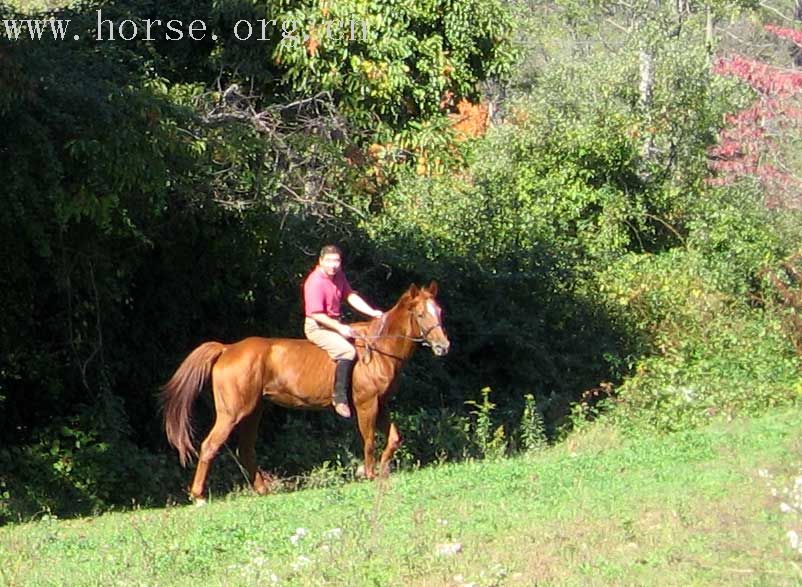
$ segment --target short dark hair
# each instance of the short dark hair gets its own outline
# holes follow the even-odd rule
[[[329,244],[322,247],[320,251],[319,258],[320,259],[329,254],[336,254],[342,257],[342,253],[341,249],[337,246],[332,244]]]

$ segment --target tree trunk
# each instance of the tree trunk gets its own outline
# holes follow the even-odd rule
[[[641,50],[639,54],[640,66],[640,106],[646,121],[651,121],[652,95],[654,81],[653,54],[648,50]],[[644,134],[645,140],[642,146],[641,154],[644,160],[649,160],[653,147],[653,140],[652,131],[649,127]]]
[[[795,45],[792,50],[792,54],[794,65],[798,67],[802,67],[802,49]],[[794,20],[798,23],[802,23],[802,0],[795,0],[794,13]]]

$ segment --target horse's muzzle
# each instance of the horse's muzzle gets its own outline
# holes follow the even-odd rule
[[[444,356],[448,353],[450,345],[447,341],[446,343],[432,343],[432,350],[436,356]]]

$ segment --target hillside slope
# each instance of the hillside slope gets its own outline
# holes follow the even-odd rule
[[[802,532],[802,514],[796,513],[793,492],[796,476],[802,472],[800,434],[802,430],[798,411],[781,411],[754,420],[734,422],[667,437],[625,441],[601,426],[535,456],[499,461],[443,465],[411,473],[397,473],[385,482],[352,484],[267,497],[238,496],[212,501],[206,508],[175,507],[64,521],[50,518],[0,529],[0,582],[6,585],[322,585],[533,585],[644,585],[799,584],[801,555],[791,549],[788,531]]]

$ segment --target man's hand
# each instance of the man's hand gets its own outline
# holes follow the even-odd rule
[[[350,326],[344,324],[340,324],[340,328],[338,328],[338,332],[345,338],[352,338],[350,339],[356,338],[356,334]]]
[[[382,316],[383,312],[374,308],[366,302],[357,293],[353,292],[347,297],[347,302],[356,310],[362,314],[375,318]]]
[[[356,334],[351,327],[340,322],[336,319],[328,316],[322,313],[314,313],[311,317],[321,326],[338,333],[345,338],[356,338]]]

